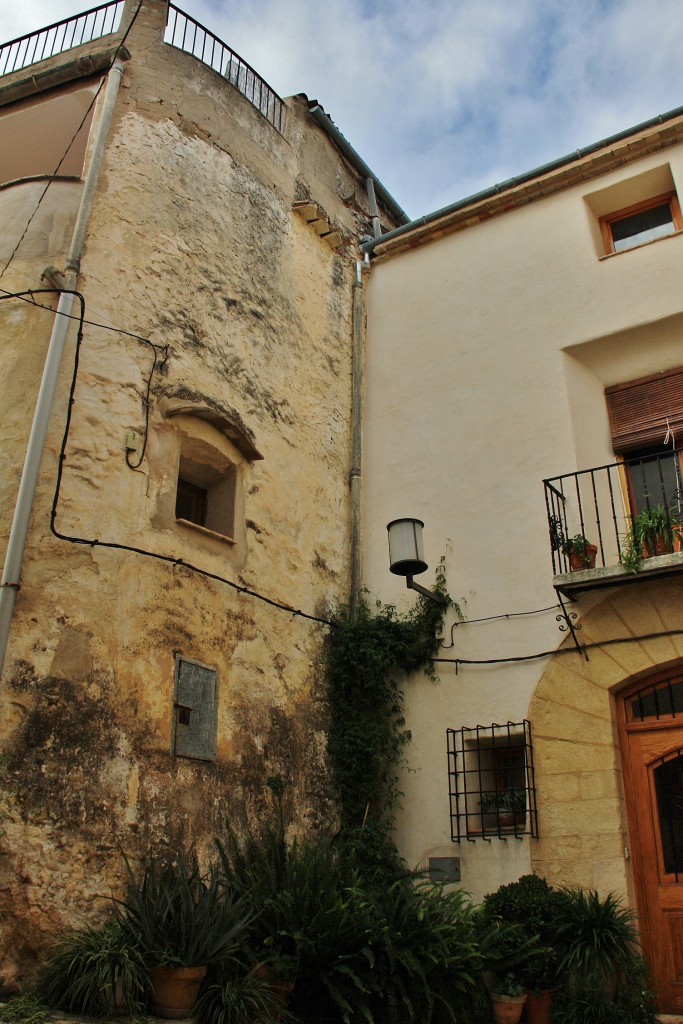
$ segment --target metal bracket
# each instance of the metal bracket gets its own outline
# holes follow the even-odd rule
[[[558,629],[562,632],[569,631],[577,649],[582,655],[586,661],[589,661],[589,657],[586,651],[579,642],[576,633],[582,628],[581,624],[577,623],[577,613],[568,611],[562,593],[556,589],[559,602],[562,609],[562,613],[556,616],[556,621],[560,624]]]

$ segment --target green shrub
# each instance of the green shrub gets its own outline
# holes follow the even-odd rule
[[[111,922],[96,930],[88,926],[72,932],[59,943],[41,978],[40,993],[48,1005],[72,1012],[81,1012],[96,1016],[122,1012],[133,1015],[145,1009],[148,981],[147,972],[139,946],[134,938],[117,922]]]
[[[121,928],[139,948],[148,966],[172,966],[189,967],[211,965],[228,956],[238,945],[252,915],[248,902],[231,891],[213,863],[203,875],[193,854],[180,852],[171,860],[160,862],[150,856],[144,864],[141,875],[137,877],[126,859],[130,884],[127,902],[116,900]]]

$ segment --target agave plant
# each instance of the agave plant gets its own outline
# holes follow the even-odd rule
[[[133,1015],[143,1011],[146,1001],[148,982],[146,967],[139,947],[134,937],[117,922],[110,922],[97,930],[89,926],[74,931],[61,941],[45,968],[40,985],[41,994],[48,1005],[72,1012],[83,1012],[94,1016],[119,1012]]]
[[[126,858],[130,884],[128,901],[117,901],[120,923],[125,932],[135,938],[148,966],[190,967],[209,966],[218,963],[236,948],[253,914],[246,896],[237,897],[213,864],[205,874],[201,873],[195,856],[192,852],[178,854],[170,861],[162,863],[150,857],[144,865],[141,875],[137,878]]]

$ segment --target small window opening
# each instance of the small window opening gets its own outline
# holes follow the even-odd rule
[[[202,526],[206,526],[207,502],[207,490],[180,478],[178,482],[176,501],[176,518],[185,520]]]
[[[616,253],[628,250],[645,244],[656,239],[668,236],[683,228],[680,208],[676,194],[671,192],[604,217],[600,221],[606,253]]]
[[[183,449],[180,460],[176,497],[175,514],[177,520],[201,527],[230,541],[234,539],[235,523],[235,507],[237,476],[237,468],[227,462],[218,467],[200,459],[196,450],[186,455]]]
[[[520,838],[523,834],[538,835],[532,746],[530,721],[526,720],[520,723],[493,724],[489,726],[463,727],[458,730],[447,730],[449,770],[449,789],[451,816],[451,839],[459,843],[463,838],[473,842],[477,836],[489,842],[493,836],[504,840],[510,837]]]

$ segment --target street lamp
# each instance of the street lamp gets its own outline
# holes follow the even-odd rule
[[[444,606],[448,604],[448,598],[443,595],[432,592],[414,582],[413,576],[427,571],[428,565],[424,559],[422,535],[424,524],[421,520],[412,518],[395,519],[387,525],[389,541],[390,571],[395,574],[406,578],[406,586],[431,600]]]

